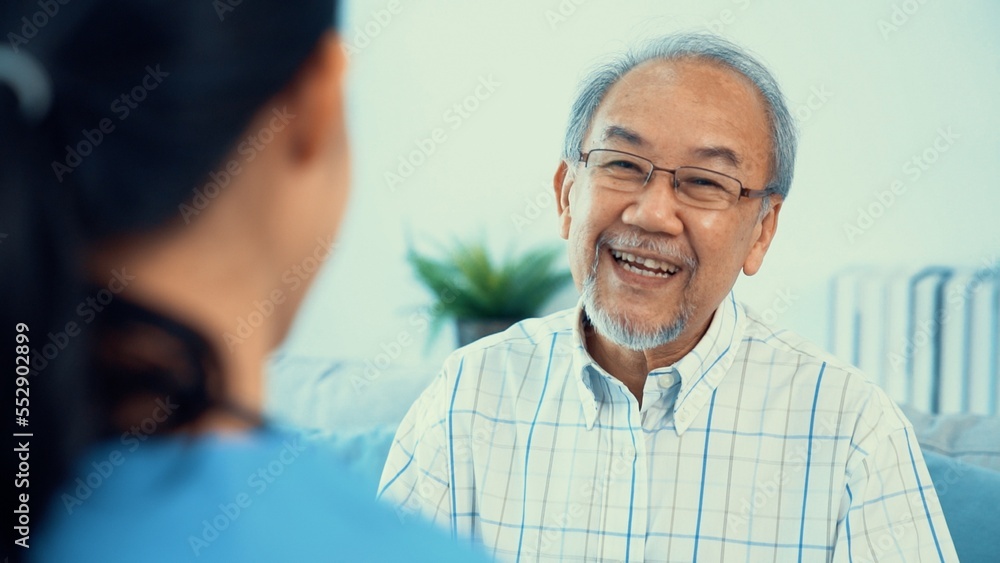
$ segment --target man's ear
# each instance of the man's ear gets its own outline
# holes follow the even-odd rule
[[[562,159],[557,169],[553,179],[553,186],[555,193],[555,199],[559,216],[560,226],[560,236],[564,239],[568,239],[571,221],[570,200],[570,191],[575,181],[575,174],[569,167],[568,163]]]
[[[776,231],[780,210],[783,202],[780,196],[772,196],[770,209],[757,223],[754,228],[754,239],[743,265],[743,272],[749,276],[756,274],[759,270]]]

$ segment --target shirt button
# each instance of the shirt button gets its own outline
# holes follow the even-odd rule
[[[621,456],[626,459],[633,459],[636,454],[635,448],[630,447],[626,447],[621,450]]]

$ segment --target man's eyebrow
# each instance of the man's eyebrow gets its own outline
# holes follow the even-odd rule
[[[613,125],[606,128],[601,138],[602,141],[606,141],[614,138],[622,140],[632,145],[642,147],[647,146],[646,141],[636,132],[621,126]]]
[[[696,149],[694,153],[698,158],[713,159],[720,159],[725,161],[734,167],[739,167],[742,161],[739,155],[733,150],[727,147],[721,146],[710,146]]]
[[[719,159],[736,168],[740,167],[742,160],[738,153],[729,147],[721,146],[706,146],[694,150],[693,153],[696,157],[703,159]],[[601,138],[601,142],[613,139],[618,139],[637,147],[648,147],[649,143],[638,133],[625,127],[616,125],[611,125],[606,128]]]

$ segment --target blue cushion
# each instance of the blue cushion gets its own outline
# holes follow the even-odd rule
[[[1000,418],[973,414],[929,414],[901,405],[902,409],[912,424],[922,451],[933,451],[964,462],[1000,472],[1000,442],[997,438],[1000,434]]]
[[[925,450],[924,457],[933,481],[960,560],[964,563],[996,562],[1000,553],[1000,473],[965,463]]]

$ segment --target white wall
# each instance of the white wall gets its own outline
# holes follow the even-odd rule
[[[568,110],[579,79],[596,61],[638,39],[676,30],[712,28],[758,54],[775,72],[800,120],[802,133],[796,177],[763,272],[739,283],[739,297],[764,310],[783,292],[795,301],[777,320],[826,346],[827,282],[832,274],[854,263],[900,266],[934,263],[980,266],[997,262],[1000,251],[998,158],[1000,149],[1000,3],[990,0],[947,3],[939,0],[812,2],[785,0],[648,1],[570,0],[484,2],[363,0],[347,4],[342,34],[354,48],[349,79],[354,181],[351,205],[338,247],[305,304],[285,350],[297,354],[366,360],[403,332],[419,342],[404,348],[395,365],[437,364],[450,349],[454,337],[447,331],[425,351],[425,333],[408,318],[430,298],[416,283],[404,259],[407,229],[419,244],[484,234],[497,249],[559,243],[550,188]],[[439,127],[445,138],[412,174],[390,190],[385,175]],[[897,179],[904,190],[863,233],[849,237],[844,230]],[[482,79],[498,84],[467,118],[457,118],[451,107],[473,94]],[[933,146],[942,129],[957,136],[917,178],[912,160]],[[540,196],[542,216],[517,229],[511,215],[526,213],[526,201]],[[576,297],[567,292],[553,307],[572,305]]]

